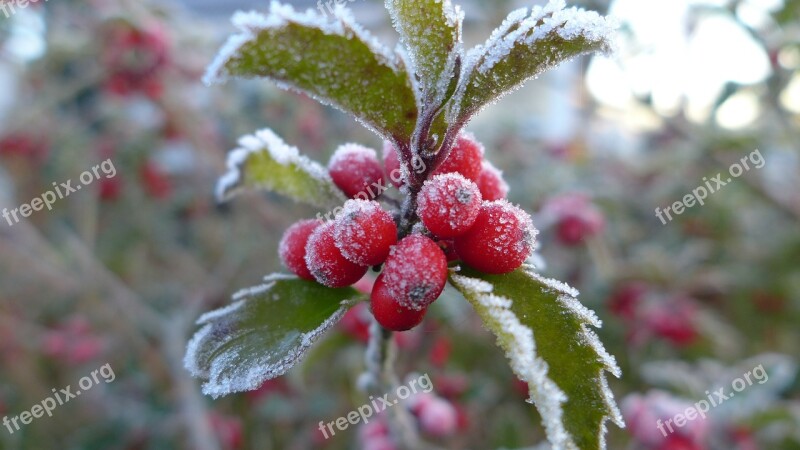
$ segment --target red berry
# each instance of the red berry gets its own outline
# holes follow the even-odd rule
[[[452,240],[439,240],[437,243],[442,250],[445,254],[447,261],[450,262],[460,260],[454,249],[454,245]]]
[[[477,184],[484,200],[493,201],[506,198],[509,190],[509,187],[502,177],[502,173],[489,162],[484,160],[482,164],[482,169]]]
[[[682,347],[688,346],[696,342],[699,337],[698,331],[695,327],[696,320],[695,317],[697,313],[693,305],[684,300],[676,300],[667,305],[660,305],[646,312],[645,322],[652,332],[677,346]]]
[[[584,221],[579,216],[571,215],[563,218],[557,225],[557,236],[560,242],[565,245],[572,246],[577,245],[582,242],[586,232]]]
[[[339,325],[346,335],[347,335],[358,341],[366,344],[368,342],[370,333],[369,330],[371,320],[365,303],[360,303],[349,310],[342,318],[339,323]]]
[[[284,265],[292,272],[303,279],[314,281],[314,278],[309,270],[305,260],[306,252],[306,246],[310,236],[323,222],[316,219],[310,219],[298,222],[294,224],[286,230],[279,245],[279,255]]]
[[[389,254],[391,246],[397,242],[397,228],[392,216],[381,208],[380,204],[374,201],[358,200],[348,200],[345,204],[343,210],[336,216],[334,234],[337,246],[345,258],[352,262],[362,266],[371,266],[383,263]]]
[[[373,314],[375,318],[382,327],[394,331],[405,331],[415,327],[420,324],[426,314],[427,308],[422,308],[418,310],[409,308],[403,305],[395,299],[385,281],[385,271],[377,279],[371,295],[371,305]]]
[[[358,265],[347,260],[335,245],[334,230],[335,222],[327,222],[317,228],[311,235],[306,246],[305,260],[309,270],[316,281],[325,286],[333,288],[338,288],[352,285],[361,279],[367,271],[367,267]]]
[[[596,235],[602,232],[605,226],[605,221],[601,212],[591,201],[587,196],[573,193],[558,196],[551,199],[543,206],[541,215],[544,221],[552,221],[556,227],[556,236],[561,243],[568,246],[574,246],[582,243],[585,239]]]
[[[418,197],[418,215],[427,229],[439,238],[452,238],[464,234],[473,226],[480,210],[482,197],[476,184],[457,173],[438,175],[426,181]]]
[[[394,186],[398,188],[402,187],[406,183],[402,172],[401,165],[398,153],[393,144],[387,141],[384,141],[383,152],[383,158],[385,174]]]
[[[347,144],[338,148],[330,160],[328,169],[331,177],[336,185],[350,198],[360,197],[366,200],[375,198],[381,194],[381,190],[384,183],[383,172],[374,150],[355,144]]]
[[[151,161],[147,161],[140,169],[140,178],[148,195],[156,199],[164,199],[170,196],[172,192],[172,184],[166,173],[161,168]]]
[[[447,260],[441,248],[430,238],[420,235],[412,235],[403,239],[393,247],[385,263],[383,275],[386,286],[392,297],[396,299],[399,304],[407,308],[418,310],[424,309],[439,297],[446,283],[447,277]]]
[[[634,281],[621,286],[614,291],[608,302],[608,307],[611,313],[617,316],[631,321],[635,318],[637,311],[647,296],[650,289],[646,283]]]
[[[457,253],[466,264],[480,271],[493,274],[509,273],[520,267],[531,253],[535,237],[538,232],[533,226],[530,217],[526,212],[504,200],[499,200],[492,202],[484,202],[474,226],[465,234],[454,240],[455,249]]]
[[[99,181],[99,196],[101,200],[106,201],[113,201],[119,198],[121,194],[122,188],[122,184],[118,177],[113,178],[105,178]]]
[[[441,398],[432,396],[430,399],[422,403],[419,408],[418,417],[420,427],[426,434],[437,437],[448,437],[455,433],[457,426],[457,411],[451,403]]]
[[[443,163],[434,171],[433,175],[456,172],[459,173],[469,180],[474,181],[478,180],[482,169],[483,151],[482,145],[470,134],[461,134],[458,138],[450,153]]]

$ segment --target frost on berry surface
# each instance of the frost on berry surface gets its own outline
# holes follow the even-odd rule
[[[297,222],[287,229],[279,244],[279,256],[286,267],[301,278],[308,280],[314,279],[307,266],[305,259],[306,250],[305,249],[308,239],[315,229],[323,223],[319,220],[315,219],[310,219]]]
[[[329,207],[342,203],[345,199],[334,184],[325,167],[300,154],[298,149],[287,144],[270,129],[263,129],[251,135],[245,135],[238,140],[239,147],[230,152],[227,158],[228,171],[218,181],[216,192],[217,198],[221,201],[228,200],[248,188],[270,190],[302,202],[321,207]]]
[[[425,225],[434,235],[443,238],[451,238],[467,232],[473,225],[478,216],[482,199],[480,192],[476,184],[457,173],[447,173],[449,174],[438,175],[426,181],[418,198],[418,214]]]
[[[468,265],[489,273],[507,273],[521,266],[530,255],[533,249],[538,231],[533,225],[529,214],[505,200],[499,200],[491,202],[484,202],[477,219],[471,229],[465,234],[454,239],[455,249],[458,254]]]
[[[234,14],[233,23],[240,32],[230,38],[208,69],[204,79],[207,84],[224,81],[230,77],[252,78],[261,77],[270,79],[282,88],[301,92],[352,115],[364,125],[385,138],[405,138],[411,136],[417,111],[416,101],[411,81],[402,61],[383,46],[355,22],[350,11],[338,4],[331,18],[316,11],[296,12],[291,6],[272,1],[268,15],[252,12]]]
[[[391,215],[382,209],[379,203],[374,201],[358,200],[348,200],[334,221],[334,236],[337,247],[345,258],[359,265],[368,266],[380,264],[385,260],[390,251],[390,247],[397,242],[397,228]]]
[[[445,160],[435,171],[433,175],[449,173],[459,173],[471,181],[477,181],[481,171],[481,165],[485,151],[484,147],[475,137],[472,133],[462,132],[458,137],[454,146]]]
[[[423,319],[427,311],[426,307],[415,308],[411,308],[400,303],[391,293],[385,281],[386,277],[385,272],[377,278],[371,294],[371,310],[377,322],[384,328],[394,331],[407,331],[419,325]]]
[[[378,197],[384,185],[384,175],[375,151],[362,145],[350,143],[340,146],[331,157],[328,167],[330,175],[337,186],[350,198],[362,198],[366,200]]]
[[[205,314],[196,322],[202,327],[189,342],[183,364],[192,375],[205,379],[202,392],[215,398],[233,393],[257,389],[264,381],[283,375],[303,357],[312,344],[316,341],[341,318],[350,306],[363,295],[352,289],[327,289],[315,283],[281,275],[267,278],[265,284],[244,290],[235,295],[231,305]]]
[[[468,51],[462,69],[462,78],[456,93],[454,102],[460,108],[451,108],[451,115],[458,114],[459,119],[449,118],[450,123],[464,122],[486,106],[518,88],[527,81],[563,62],[586,53],[597,52],[611,53],[613,46],[613,33],[617,25],[614,21],[601,16],[595,12],[566,7],[564,0],[551,0],[544,6],[518,9],[509,14],[503,23],[494,31],[486,42]]]
[[[477,183],[484,200],[491,201],[498,200],[506,198],[510,188],[503,178],[502,172],[487,160],[482,161],[482,168]]]
[[[445,255],[437,244],[427,237],[419,235],[412,235],[405,238],[393,247],[386,261],[383,273],[388,292],[399,304],[408,309],[421,310],[437,299],[446,284],[447,274],[447,263]]]
[[[361,279],[366,273],[368,268],[352,262],[345,258],[337,246],[335,240],[335,222],[326,222],[314,231],[309,238],[306,248],[306,264],[313,277],[321,284],[328,287],[337,288],[352,285]]]
[[[495,334],[510,361],[512,369],[519,378],[528,383],[531,399],[542,416],[545,430],[554,449],[605,448],[606,421],[611,420],[619,426],[625,426],[603,372],[619,377],[620,371],[613,357],[607,353],[590,327],[600,327],[600,320],[576,299],[577,293],[574,289],[558,281],[544,278],[532,272],[531,268],[523,267],[508,275],[488,275],[466,268],[454,268],[449,278],[453,285],[467,298],[484,321],[485,326]]]

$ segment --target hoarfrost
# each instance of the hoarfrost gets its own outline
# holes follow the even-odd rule
[[[239,147],[231,151],[228,155],[226,163],[228,170],[218,181],[216,189],[216,195],[219,201],[226,201],[239,193],[244,187],[244,174],[247,169],[247,161],[253,155],[264,151],[277,163],[288,167],[294,165],[296,169],[305,173],[315,179],[321,181],[323,186],[333,186],[333,182],[330,177],[326,168],[319,164],[300,154],[298,149],[287,144],[270,129],[263,129],[252,135],[245,135],[238,140]],[[330,192],[320,193],[320,197],[329,194],[336,195],[342,202],[346,199],[335,189],[331,189]]]
[[[451,270],[451,278],[456,286],[472,295],[489,314],[493,323],[490,329],[499,330],[503,337],[513,340],[512,348],[504,348],[514,371],[522,380],[528,382],[532,401],[540,411],[550,441],[555,449],[575,449],[574,442],[564,427],[562,405],[567,399],[566,395],[548,376],[548,368],[546,362],[536,355],[533,331],[521,323],[511,308],[513,304],[512,300],[493,294],[493,286],[489,282],[457,274],[458,268]],[[525,273],[544,285],[547,292],[557,295],[557,301],[581,323],[581,333],[579,337],[583,344],[592,348],[603,367],[597,374],[594,380],[599,388],[608,413],[600,423],[598,439],[602,450],[606,448],[605,435],[607,430],[605,422],[610,420],[621,428],[626,426],[602,371],[607,371],[618,378],[622,375],[614,357],[607,352],[595,332],[588,327],[601,327],[602,323],[596,315],[577,300],[578,291],[566,284],[556,280],[545,278],[533,272],[531,267],[524,266]],[[501,335],[498,334],[498,342],[502,344]]]
[[[548,364],[536,355],[535,343],[532,330],[520,323],[518,318],[510,309],[513,301],[492,294],[493,286],[487,282],[455,274],[451,278],[455,284],[464,290],[469,291],[489,315],[489,320],[493,321],[491,329],[502,330],[503,337],[512,341],[505,345],[501,335],[497,334],[498,341],[504,349],[514,372],[520,379],[528,384],[532,401],[540,412],[548,437],[555,448],[572,448],[574,445],[564,426],[562,405],[567,399],[565,394],[548,375]]]
[[[436,52],[426,52],[419,47],[426,44],[432,40],[428,39],[429,29],[420,30],[415,27],[408,27],[393,1],[387,0],[385,3],[395,28],[401,36],[400,42],[405,46],[402,52],[407,60],[407,65],[416,76],[409,77],[414,81],[415,92],[420,110],[426,105],[439,105],[444,101],[444,97],[452,79],[456,74],[457,61],[463,56],[462,27],[464,12],[459,5],[455,5],[449,0],[439,0],[435,1],[441,6],[441,18],[449,29],[452,46],[447,53],[443,55]]]
[[[309,9],[304,12],[298,12],[290,5],[285,5],[273,0],[270,5],[270,10],[268,16],[254,11],[245,12],[237,11],[231,19],[232,24],[241,32],[230,37],[207,70],[203,79],[205,85],[209,85],[226,82],[230,74],[225,67],[226,62],[239,56],[238,52],[242,45],[254,39],[259,32],[272,28],[280,28],[292,23],[320,29],[324,34],[338,35],[350,38],[350,33],[366,43],[375,53],[383,56],[390,67],[397,68],[392,62],[394,58],[392,54],[373,37],[355,22],[350,11],[342,5],[337,5],[333,14],[333,20],[313,9]]]
[[[486,42],[467,51],[462,68],[461,78],[451,106],[447,112],[447,118],[450,123],[463,122],[486,106],[519,87],[526,81],[533,78],[541,72],[569,58],[570,54],[566,54],[558,49],[553,49],[552,54],[543,54],[544,58],[540,66],[532,73],[516,74],[513,80],[508,80],[507,86],[473,86],[483,91],[490,90],[494,97],[487,103],[485,99],[475,100],[466,96],[467,88],[475,82],[475,78],[488,77],[498,84],[500,75],[488,73],[518,46],[531,47],[539,41],[548,36],[574,41],[581,38],[600,49],[603,53],[612,53],[614,49],[613,34],[618,25],[615,20],[601,16],[595,12],[574,8],[565,9],[565,2],[561,0],[551,0],[544,7],[536,6],[531,9],[521,8],[510,13],[501,25],[495,29]],[[456,117],[460,114],[466,114],[466,117]]]
[[[248,312],[245,306],[248,301],[273,301],[277,299],[268,297],[256,299],[250,297],[266,294],[274,285],[276,281],[293,278],[282,275],[267,278],[268,283],[246,290],[241,291],[234,296],[235,302],[227,307],[205,314],[198,320],[198,324],[204,325],[189,342],[184,360],[184,367],[194,376],[208,379],[201,388],[204,394],[216,398],[233,393],[255,390],[265,381],[284,374],[299,361],[320,336],[338,322],[350,306],[350,301],[343,301],[339,308],[316,328],[307,332],[293,331],[283,336],[278,345],[271,348],[255,347],[254,343],[244,340],[248,335],[254,333],[253,329],[244,329],[240,327]],[[229,345],[237,340],[237,345]]]

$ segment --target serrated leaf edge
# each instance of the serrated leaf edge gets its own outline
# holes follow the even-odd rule
[[[278,362],[269,366],[265,369],[263,365],[253,365],[245,378],[252,381],[250,389],[233,390],[227,387],[232,383],[226,378],[220,378],[214,369],[216,364],[212,362],[210,371],[202,370],[199,366],[195,356],[201,343],[213,329],[213,321],[237,311],[248,301],[248,297],[259,295],[269,291],[279,280],[292,280],[297,278],[291,276],[279,274],[266,277],[266,284],[240,290],[233,297],[234,303],[222,308],[203,314],[197,321],[197,325],[205,325],[197,331],[187,345],[187,349],[184,359],[184,366],[192,376],[208,380],[202,384],[202,391],[204,395],[208,395],[215,399],[225,395],[254,389],[267,380],[283,375],[295,365],[290,363],[299,361],[325,332],[334,326],[358,300],[354,298],[341,301],[340,306],[335,312],[318,327],[301,335],[300,344],[292,349],[287,355]]]
[[[233,57],[244,44],[256,38],[259,32],[272,28],[280,28],[292,23],[317,28],[326,34],[346,36],[350,33],[363,42],[377,55],[381,57],[379,61],[396,72],[401,69],[397,64],[396,56],[356,22],[351,11],[342,5],[336,5],[331,18],[311,8],[303,12],[297,12],[292,5],[284,4],[274,0],[270,4],[269,14],[264,14],[254,11],[236,11],[232,17],[231,22],[240,32],[230,36],[210,65],[207,67],[203,80],[206,85],[221,84],[228,80],[231,75],[225,67],[226,63]]]
[[[566,0],[551,0],[544,6],[534,6],[530,10],[526,7],[512,11],[499,27],[495,29],[485,43],[476,46],[466,52],[465,63],[462,69],[461,80],[447,115],[448,123],[458,123],[460,114],[464,111],[463,104],[464,96],[475,72],[484,74],[511,52],[511,46],[523,43],[529,45],[547,35],[554,32],[564,39],[570,39],[582,34],[591,43],[602,43],[600,52],[607,55],[615,52],[616,43],[612,36],[614,31],[619,25],[615,19],[601,16],[597,12],[584,10],[574,7],[566,9]],[[460,118],[460,121],[465,122],[488,106],[495,103],[551,67],[546,65],[539,71],[527,77],[485,104],[479,105],[468,113],[468,117]],[[569,23],[579,22],[584,27],[565,27]],[[590,25],[596,29],[590,30]],[[585,35],[580,32],[590,32]],[[587,51],[580,54],[590,53]]]
[[[564,426],[562,404],[567,401],[567,396],[548,375],[548,364],[536,354],[533,330],[521,323],[511,309],[513,300],[492,294],[494,289],[491,283],[482,280],[459,275],[457,267],[451,269],[451,279],[460,289],[469,290],[476,294],[475,301],[488,312],[497,323],[517,344],[515,349],[506,348],[501,338],[497,336],[498,343],[504,350],[514,373],[529,385],[530,401],[535,404],[542,418],[547,436],[554,450],[579,450]],[[610,415],[606,415],[601,422],[599,433],[600,450],[606,450],[606,421],[610,420],[621,428],[625,428],[625,424],[606,379],[603,375],[603,369],[618,378],[622,373],[614,358],[605,350],[595,332],[589,329],[588,324],[599,327],[603,324],[593,312],[584,306],[575,298],[578,294],[577,290],[560,281],[541,277],[526,266],[525,273],[540,282],[557,295],[557,300],[582,321],[583,339],[598,355],[603,366],[597,377],[605,405]]]
[[[229,153],[226,160],[227,172],[219,178],[215,191],[218,201],[223,202],[229,200],[245,190],[243,182],[244,167],[251,155],[266,151],[272,159],[283,166],[296,165],[296,167],[329,186],[328,192],[318,194],[326,194],[337,202],[342,203],[347,200],[344,196],[335,186],[326,168],[318,163],[301,154],[297,148],[286,143],[270,129],[266,128],[249,135],[242,136],[238,141],[239,147]],[[321,207],[331,206],[326,202],[314,205]]]

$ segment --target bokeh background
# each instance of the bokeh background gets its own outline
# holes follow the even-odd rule
[[[232,28],[227,19],[237,9],[267,9],[267,1],[41,0],[0,19],[0,208],[14,208],[109,158],[117,172],[16,223],[0,222],[0,416],[14,416],[107,363],[116,375],[13,434],[0,427],[1,449],[328,449],[371,448],[367,431],[354,427],[326,441],[317,430],[318,422],[333,420],[365,402],[354,381],[362,371],[367,313],[361,310],[349,315],[296,369],[254,392],[211,401],[182,367],[184,349],[199,314],[227,303],[231,293],[281,269],[275,249],[284,228],[317,212],[272,195],[252,194],[218,206],[212,190],[237,137],[267,126],[323,165],[337,145],[351,140],[379,149],[380,140],[343,114],[263,82],[244,80],[207,88],[198,79]],[[614,57],[579,58],[545,75],[481,114],[470,126],[511,186],[510,199],[532,213],[541,232],[539,254],[544,274],[567,281],[581,291],[580,299],[605,321],[600,336],[625,373],[610,383],[628,422],[627,430],[610,427],[610,449],[680,450],[687,449],[800,449],[800,383],[797,376],[800,332],[800,0],[617,0],[574,2],[620,19],[619,50]],[[437,396],[450,404],[456,428],[423,430],[432,444],[449,449],[546,448],[539,419],[490,336],[465,302],[450,291],[433,307],[423,327],[398,336],[400,373],[429,373]],[[770,377],[664,439],[655,420],[666,419],[760,365]],[[757,149],[764,161],[665,225],[654,215]],[[537,1],[466,1],[465,42],[480,43],[511,9]],[[380,0],[354,0],[348,4],[358,19],[389,46],[398,40]],[[289,2],[300,8],[315,7],[311,2]]]

